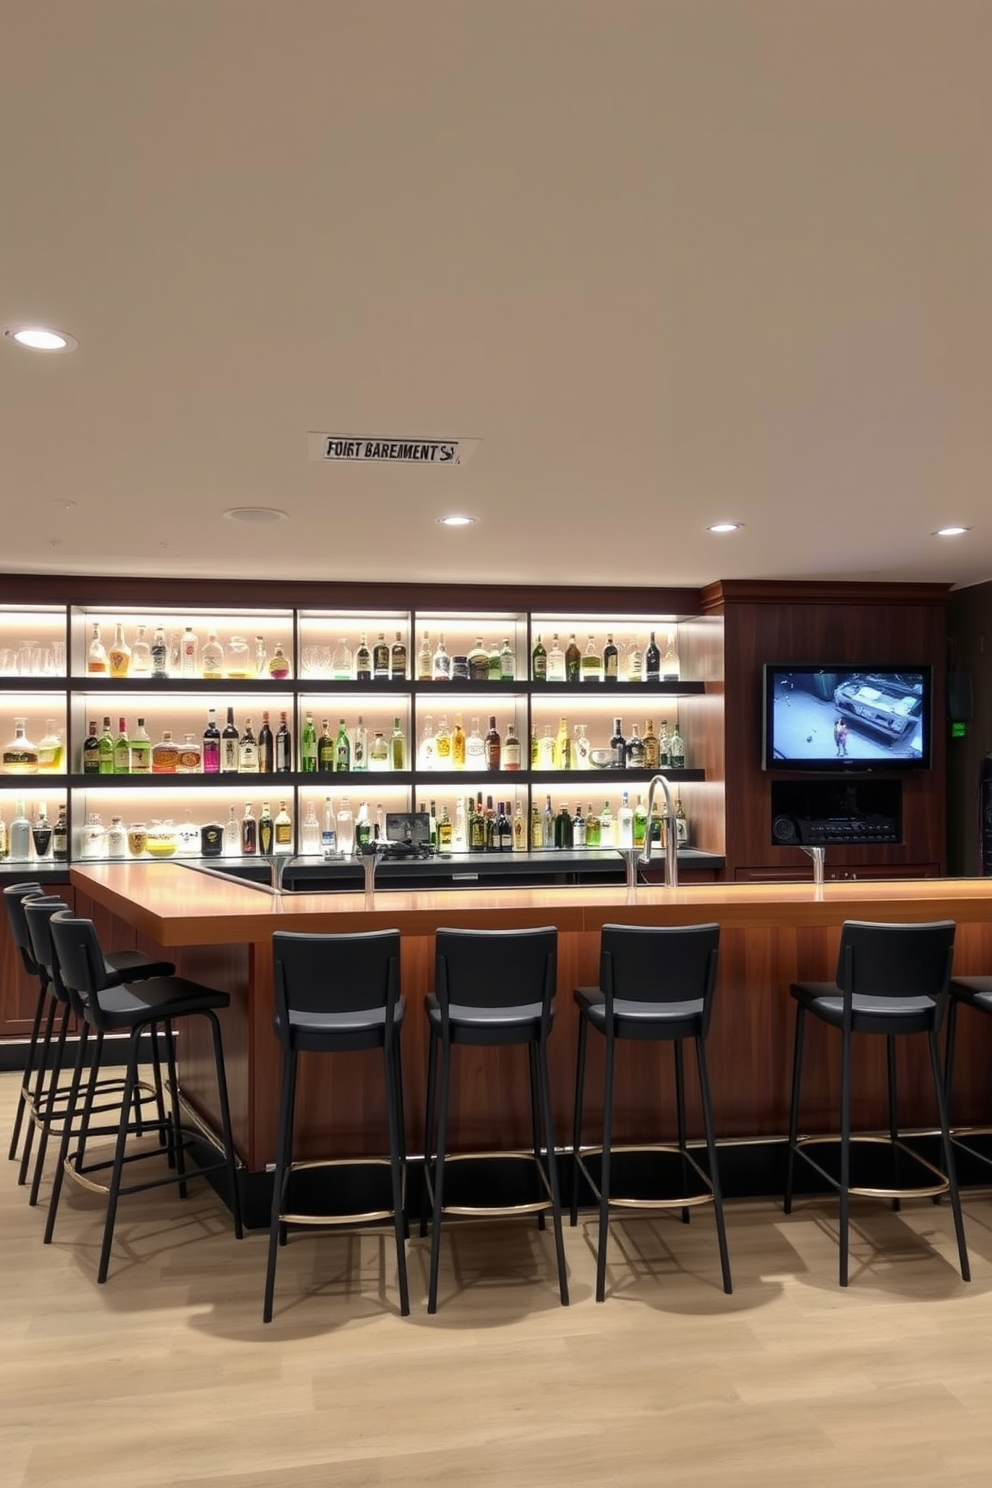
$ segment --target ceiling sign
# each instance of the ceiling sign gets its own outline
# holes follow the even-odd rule
[[[443,466],[465,465],[481,441],[477,439],[436,439],[309,432],[307,437],[310,461],[410,463]]]

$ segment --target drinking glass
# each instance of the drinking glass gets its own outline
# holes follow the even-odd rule
[[[0,675],[17,675],[18,671],[18,653],[12,648],[4,648],[0,650]]]
[[[48,674],[53,676],[64,677],[66,673],[66,662],[65,643],[61,641],[54,641],[49,649],[49,667]]]

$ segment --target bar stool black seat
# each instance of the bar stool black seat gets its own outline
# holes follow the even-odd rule
[[[690,1205],[713,1202],[724,1291],[730,1295],[732,1286],[713,1126],[711,1098],[705,1051],[714,994],[720,927],[716,924],[680,927],[604,925],[601,934],[600,986],[575,989],[574,997],[579,1013],[573,1137],[574,1163],[570,1223],[577,1224],[580,1175],[584,1176],[599,1204],[596,1300],[604,1301],[610,1208],[643,1211],[678,1207],[688,1222]],[[623,1039],[673,1043],[678,1144],[642,1143],[616,1148],[612,1141],[616,1041]],[[676,1196],[618,1196],[613,1190],[613,1154],[674,1152],[679,1153],[684,1191]],[[581,1138],[587,1035],[590,1028],[606,1037],[602,1139],[600,1147],[582,1147]],[[698,1163],[688,1143],[685,1112],[683,1042],[690,1038],[695,1047],[707,1159],[706,1170]],[[600,1153],[599,1181],[591,1171],[586,1157]],[[697,1180],[689,1192],[690,1170]]]
[[[562,1232],[560,1194],[555,1151],[547,1051],[553,1018],[557,957],[557,930],[553,926],[529,929],[483,930],[438,929],[436,933],[435,990],[425,1000],[429,1032],[424,1167],[424,1189],[420,1233],[425,1236],[429,1220],[432,1229],[428,1313],[436,1313],[442,1220],[445,1214],[479,1217],[537,1215],[542,1229],[547,1211],[552,1216],[561,1304],[568,1305],[568,1284]],[[460,1046],[499,1047],[520,1045],[528,1048],[533,1151],[450,1155],[447,1148],[452,1049]],[[525,1162],[537,1185],[521,1202],[512,1180],[488,1203],[483,1193],[466,1203],[446,1203],[446,1167],[467,1158],[474,1162],[499,1164],[502,1177],[507,1159],[513,1167]]]
[[[15,1112],[9,1157],[15,1160],[25,1115],[28,1121],[17,1182],[26,1183],[35,1126],[46,1132],[62,1068],[62,1059],[69,1018],[68,1002],[64,991],[55,985],[50,965],[37,959],[25,910],[26,902],[42,899],[55,902],[36,881],[5,886],[4,899],[13,940],[18,949],[26,973],[38,979],[38,993],[27,1050],[24,1073]],[[171,962],[153,958],[140,951],[118,951],[104,957],[108,982],[172,974],[175,968]],[[30,1203],[36,1202],[43,1151],[35,1164]],[[68,908],[60,899],[57,906]]]
[[[955,929],[953,922],[898,924],[849,921],[842,925],[836,982],[799,982],[790,988],[797,1010],[784,1211],[791,1213],[794,1189],[794,1159],[798,1155],[839,1194],[839,1282],[847,1287],[849,1275],[849,1200],[851,1194],[893,1198],[950,1194],[962,1279],[971,1280],[937,1039],[947,1009]],[[839,1167],[829,1168],[810,1155],[814,1146],[838,1147],[835,1136],[798,1136],[804,1028],[807,1013],[841,1032]],[[919,1035],[927,1039],[939,1123],[943,1171],[926,1162],[899,1138],[895,1038]],[[862,1034],[886,1037],[889,1105],[889,1137],[851,1135],[851,1037]],[[863,1177],[852,1183],[852,1150],[862,1146],[862,1158],[878,1158],[880,1143],[886,1147],[884,1172],[875,1161],[867,1162]]]
[[[229,1006],[230,995],[178,976],[166,975],[130,982],[111,979],[93,921],[60,911],[48,920],[60,977],[80,1026],[76,1060],[63,1121],[59,1155],[44,1236],[45,1244],[52,1241],[64,1174],[68,1171],[87,1188],[107,1193],[107,1208],[97,1281],[106,1282],[119,1196],[174,1183],[185,1198],[190,1177],[223,1171],[237,1239],[243,1236],[240,1201],[218,1011]],[[199,1153],[212,1142],[204,1126],[182,1121],[172,1028],[179,1020],[204,1017],[211,1031],[223,1141],[216,1160],[201,1160]],[[134,1109],[142,1035],[160,1028],[164,1032],[172,1109],[162,1128],[171,1171],[126,1184],[122,1182],[125,1165],[160,1156],[158,1148],[129,1149],[128,1138],[160,1125]],[[93,1062],[81,1106],[80,1093],[90,1031],[98,1034],[127,1033],[128,1046],[119,1116],[111,1125],[93,1120],[100,1061]],[[114,1136],[114,1158],[87,1163],[85,1157],[86,1144],[97,1136]],[[109,1169],[109,1182],[98,1182],[93,1176]],[[187,1169],[190,1154],[195,1166]],[[70,1151],[74,1136],[79,1144]]]
[[[283,1049],[283,1075],[263,1315],[263,1322],[271,1322],[278,1247],[287,1242],[289,1226],[352,1227],[393,1219],[401,1315],[410,1314],[405,1249],[405,1145],[400,1056],[400,1036],[405,1010],[399,978],[400,933],[391,930],[348,934],[313,934],[278,932],[273,935],[275,1030]],[[390,1188],[388,1202],[376,1202],[376,1189],[362,1188],[363,1201],[372,1200],[376,1207],[317,1213],[294,1203],[294,1173],[302,1178],[318,1169],[340,1168],[345,1176],[383,1161],[331,1158],[294,1164],[292,1154],[298,1054],[346,1053],[372,1049],[383,1050],[389,1151]],[[345,1190],[357,1197],[357,1180]]]
[[[953,977],[950,983],[945,1044],[945,1087],[949,1123],[952,1118],[954,1060],[957,1041],[957,1023],[960,1008],[967,1008],[987,1016],[992,1016],[992,976]],[[952,1143],[985,1165],[992,1166],[992,1154],[978,1139],[989,1134],[987,1128],[956,1128],[951,1124],[950,1131]]]

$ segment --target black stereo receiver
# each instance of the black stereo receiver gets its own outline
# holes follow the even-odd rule
[[[779,846],[815,846],[871,844],[898,844],[902,838],[897,818],[878,814],[813,818],[780,814],[774,817],[772,823],[772,840]]]

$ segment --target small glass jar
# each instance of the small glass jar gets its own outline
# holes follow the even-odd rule
[[[136,858],[142,857],[145,853],[147,842],[147,828],[144,822],[136,822],[129,826],[127,834],[127,845],[130,856]]]
[[[115,815],[112,819],[110,828],[106,831],[105,846],[106,856],[113,858],[121,858],[125,856],[127,848],[127,835],[121,817]]]
[[[252,674],[248,641],[242,636],[231,636],[227,646],[226,671],[229,679],[248,679]]]
[[[176,766],[176,773],[201,773],[202,744],[193,733],[185,733],[184,741],[178,750]]]
[[[285,655],[281,643],[276,643],[273,654],[268,663],[269,675],[278,681],[289,677],[290,673],[290,665],[288,659]]]
[[[57,726],[55,719],[48,719],[46,725],[46,732],[38,746],[38,770],[45,772],[57,772],[62,770],[64,751],[62,732]]]
[[[192,822],[192,809],[187,809],[185,813],[185,819],[179,826],[177,832],[177,853],[182,856],[198,856],[201,849],[201,830],[198,824]]]
[[[452,659],[452,679],[458,681],[468,681],[470,676],[469,663],[467,655],[454,655]]]
[[[177,850],[177,840],[175,826],[170,818],[163,821],[154,820],[147,834],[146,848],[151,857],[162,858],[174,856]]]
[[[88,815],[82,832],[81,853],[82,857],[91,859],[103,857],[105,853],[106,831],[99,814],[91,811]]]

